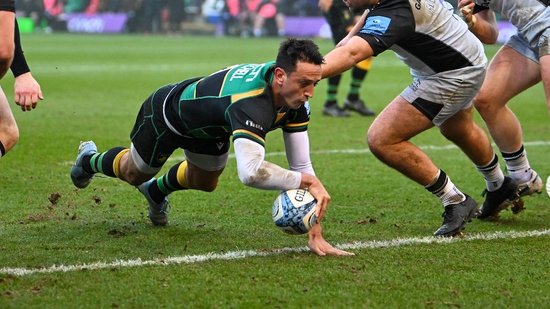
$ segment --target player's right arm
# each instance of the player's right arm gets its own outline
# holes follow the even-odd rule
[[[496,43],[499,33],[495,13],[490,9],[476,5],[472,0],[459,0],[458,7],[463,18],[468,25],[470,31],[476,35],[480,40],[482,42],[486,44],[492,44]]]
[[[330,196],[319,179],[315,176],[307,172],[299,172],[286,169],[278,165],[265,160],[265,149],[261,144],[246,138],[236,138],[233,143],[237,166],[238,175],[241,182],[246,185],[254,188],[279,191],[299,188],[308,189],[313,196],[317,199],[318,207],[318,222],[322,221],[328,205],[330,201]]]
[[[331,255],[341,256],[354,254],[341,250],[334,247],[323,238],[322,231],[321,222],[326,212],[326,209],[330,200],[330,196],[319,179],[315,176],[306,172],[300,172],[288,170],[270,162],[264,160],[265,154],[264,146],[246,138],[236,138],[233,143],[239,177],[244,184],[254,187],[264,189],[271,189],[284,190],[300,188],[308,189],[311,194],[316,198],[318,209],[318,223],[314,225],[308,234],[308,247],[311,251],[320,256]]]
[[[14,95],[15,103],[21,107],[22,111],[29,111],[35,108],[39,100],[43,100],[43,95],[39,84],[33,76],[25,58],[21,44],[20,36],[17,21],[15,21],[15,31],[14,36],[15,48],[13,60],[10,68],[15,78],[14,89]]]
[[[2,78],[10,67],[11,63],[13,59],[15,47],[14,38],[15,28],[15,6],[13,0],[0,0],[0,78]]]
[[[369,43],[365,40],[357,36],[353,36],[345,45],[337,47],[328,53],[325,57],[325,64],[322,65],[322,77],[325,78],[340,74],[348,70],[363,60],[373,56],[374,52]]]

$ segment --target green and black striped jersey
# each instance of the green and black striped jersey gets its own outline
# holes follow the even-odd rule
[[[274,105],[271,86],[275,62],[268,62],[260,64],[240,64],[229,67],[197,80],[189,80],[181,82],[176,88],[175,92],[165,101],[164,112],[164,118],[170,128],[176,133],[188,138],[221,140],[228,139],[233,135],[233,140],[237,138],[247,138],[264,146],[266,133],[281,127],[285,132],[295,132],[307,130],[310,112],[308,103],[296,110],[285,107],[277,109]]]

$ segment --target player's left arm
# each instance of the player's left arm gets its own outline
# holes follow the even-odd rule
[[[15,49],[13,61],[10,68],[15,78],[14,89],[14,97],[16,104],[20,106],[23,111],[28,111],[35,108],[39,100],[43,100],[43,95],[39,84],[32,75],[29,67],[24,56],[21,44],[17,22],[16,20],[14,37],[15,45]]]
[[[497,40],[499,32],[495,14],[492,10],[478,6],[471,0],[462,0],[458,2],[458,7],[463,18],[468,25],[470,31],[478,37],[483,44],[494,44]]]
[[[283,132],[283,137],[285,145],[285,149],[288,163],[289,163],[289,169],[293,171],[303,172],[308,174],[315,175],[312,163],[310,157],[310,150],[309,139],[307,131],[303,131],[301,132]]]

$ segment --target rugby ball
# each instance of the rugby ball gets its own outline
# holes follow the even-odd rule
[[[272,217],[275,225],[288,234],[302,234],[306,233],[316,224],[317,218],[316,214],[317,206],[317,201],[306,189],[292,189],[290,190],[282,191],[274,201],[272,209]]]

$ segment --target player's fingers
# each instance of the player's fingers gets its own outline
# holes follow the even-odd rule
[[[344,251],[345,250],[336,249],[336,251],[333,251],[330,253],[329,254],[337,256],[352,256],[356,255],[352,252]]]
[[[460,13],[464,16],[467,16],[471,14],[471,10],[467,7],[463,7],[460,9]]]
[[[323,219],[326,213],[326,210],[328,201],[324,199],[318,201],[318,205],[316,214],[317,218],[317,222],[321,222]]]
[[[316,246],[308,245],[309,249],[314,253],[320,256],[324,256],[327,254],[321,250],[317,247]]]
[[[19,99],[19,103],[18,103],[22,108],[26,109],[27,101],[27,96],[24,95],[20,95]]]
[[[322,249],[322,251],[327,255],[336,256],[351,256],[355,254],[353,253],[338,249],[330,245],[329,245]]]
[[[37,102],[38,101],[38,97],[37,93],[32,93],[30,96],[30,98],[29,105],[33,105],[32,104]]]
[[[22,105],[20,104],[21,100],[21,95],[19,93],[15,93],[14,96],[15,103],[18,105]]]

